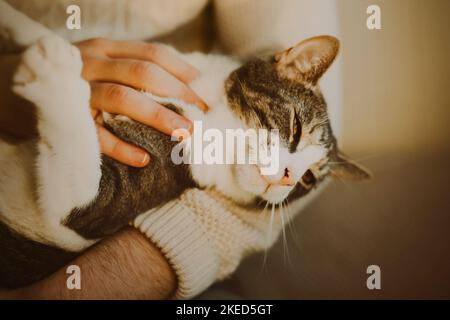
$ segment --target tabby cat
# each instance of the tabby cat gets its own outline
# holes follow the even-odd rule
[[[180,100],[154,97],[193,121],[201,121],[205,129],[215,128],[223,132],[228,128],[278,129],[280,141],[278,173],[270,176],[262,176],[257,165],[251,164],[174,164],[170,154],[178,142],[151,128],[120,116],[104,115],[107,127],[121,138],[145,149],[151,154],[151,164],[143,169],[129,167],[100,154],[94,122],[89,111],[90,92],[88,83],[81,78],[82,61],[77,49],[55,35],[44,35],[24,52],[22,62],[15,75],[13,91],[34,103],[37,108],[39,139],[18,144],[0,141],[0,286],[13,287],[36,281],[61,266],[81,251],[99,240],[120,230],[137,216],[178,196],[188,187],[214,188],[237,203],[248,206],[256,206],[263,200],[275,204],[302,197],[317,186],[328,176],[361,180],[369,177],[366,171],[340,154],[327,114],[327,106],[317,82],[335,59],[339,46],[338,40],[330,36],[321,36],[308,39],[285,51],[263,58],[255,58],[244,63],[226,56],[195,53],[181,54],[182,58],[200,70],[201,76],[192,83],[191,88],[210,105],[210,112],[204,113]]]

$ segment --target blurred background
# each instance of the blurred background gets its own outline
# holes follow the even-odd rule
[[[238,297],[245,298],[307,299],[312,298],[450,298],[450,209],[449,196],[450,172],[450,62],[450,0],[342,0],[333,2],[338,26],[334,33],[342,40],[342,52],[337,64],[342,87],[331,88],[331,101],[340,100],[332,111],[334,125],[344,150],[374,173],[373,181],[358,184],[335,182],[294,220],[292,233],[288,228],[287,249],[283,247],[282,238],[268,254],[267,261],[263,266],[263,254],[251,257],[244,262],[234,276],[216,288],[228,290]],[[369,31],[366,27],[366,9],[372,3],[381,7],[382,30]],[[381,267],[381,290],[368,290],[366,286],[366,268],[373,264]],[[184,35],[197,35],[192,31],[206,26],[201,17],[188,26]],[[311,20],[321,24],[327,13],[320,9],[311,11]],[[324,89],[326,96],[330,97],[330,85]],[[313,28],[304,33],[315,33]],[[208,13],[214,16],[214,8]]]

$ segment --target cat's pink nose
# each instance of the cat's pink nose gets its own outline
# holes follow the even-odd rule
[[[295,184],[294,180],[292,179],[292,175],[288,168],[285,168],[283,177],[274,184],[276,184],[282,186],[294,186]]]

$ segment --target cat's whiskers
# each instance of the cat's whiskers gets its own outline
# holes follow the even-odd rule
[[[269,248],[272,241],[273,226],[275,213],[275,204],[272,203],[271,211],[270,216],[269,224],[266,239],[266,246],[263,264],[263,268],[265,267],[267,259],[268,248]]]
[[[345,186],[348,190],[352,190],[351,186],[344,180],[343,179],[339,177],[339,175],[335,173],[336,172],[332,170],[331,167],[329,169],[331,173],[334,173],[335,178]]]
[[[362,165],[361,161],[366,161],[364,160],[372,159],[377,157],[381,157],[382,155],[379,153],[375,154],[373,154],[365,156],[360,157],[360,158],[350,160],[352,161],[352,162],[357,164]],[[337,165],[347,163],[344,161],[329,161],[328,164],[331,165]]]
[[[287,212],[288,219],[287,224],[291,233],[292,238],[297,239],[298,237],[298,235],[295,229],[295,226],[293,222],[293,219],[290,219],[290,218],[292,214],[291,210],[289,206],[289,202],[286,198],[284,201],[286,210]]]
[[[259,207],[264,201],[265,203],[265,205],[262,212],[260,213],[263,213],[266,209],[268,205],[268,200],[262,199],[258,202],[257,207]]]
[[[286,229],[285,221],[283,204],[283,200],[280,204],[280,209],[281,221],[283,240],[283,257],[286,264],[286,260],[290,266],[291,265],[291,261],[289,253],[289,248],[287,242],[286,232],[285,227]]]
[[[267,260],[267,256],[268,250],[267,247],[264,251],[264,254],[262,267],[262,271],[264,270]],[[270,201],[266,200],[266,203],[261,213],[261,215],[265,215],[266,210],[269,204],[269,202]],[[265,200],[261,200],[260,202],[264,201]],[[263,218],[265,219],[266,217],[264,216]]]
[[[293,247],[297,250],[293,252],[300,254],[304,251],[303,250],[298,242],[301,239],[295,227],[295,222],[294,224],[293,219],[289,219],[287,223],[291,232],[291,235],[292,239],[290,243]],[[287,213],[290,218],[292,214],[291,209],[289,205],[289,202],[286,198],[285,202],[288,213]],[[298,216],[304,212],[301,212],[297,214]]]

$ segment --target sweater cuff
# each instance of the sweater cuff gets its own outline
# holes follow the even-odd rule
[[[219,260],[211,242],[208,238],[203,226],[199,222],[195,214],[178,200],[174,200],[162,206],[151,210],[138,216],[134,221],[133,225],[148,237],[155,245],[159,247],[173,268],[178,278],[178,285],[175,297],[177,299],[186,299],[194,297],[205,290],[215,281],[219,266]]]

